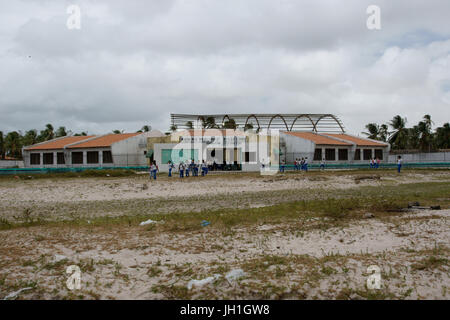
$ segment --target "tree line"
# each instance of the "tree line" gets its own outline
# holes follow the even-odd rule
[[[13,158],[22,159],[22,149],[23,147],[50,140],[56,138],[70,135],[79,136],[87,136],[87,132],[74,133],[70,130],[66,130],[66,127],[62,126],[55,130],[52,124],[47,124],[44,129],[39,131],[35,129],[28,130],[23,133],[20,131],[12,131],[5,134],[0,130],[0,159],[4,160],[7,156]],[[151,131],[151,127],[146,125],[136,132],[144,132]],[[111,133],[121,133],[124,131],[115,130]]]
[[[406,127],[407,119],[397,115],[389,122],[379,125],[376,123],[370,123],[365,126],[368,132],[361,132],[371,139],[378,140],[390,143],[393,150],[419,150],[423,152],[428,152],[435,151],[439,149],[450,149],[450,123],[445,123],[444,125],[433,130],[432,125],[434,124],[430,115],[427,114],[415,125],[411,127]]]

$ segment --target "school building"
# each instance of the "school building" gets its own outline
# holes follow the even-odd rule
[[[148,139],[148,153],[151,157],[151,161],[155,160],[161,171],[168,171],[168,164],[169,160],[176,165],[182,161],[191,160],[213,164],[220,170],[259,171],[263,163],[274,165],[282,163],[293,164],[296,159],[307,158],[309,163],[318,163],[323,160],[327,163],[369,163],[370,159],[377,158],[384,162],[388,159],[390,144],[356,136],[346,133],[343,124],[336,116],[327,114],[300,115],[292,114],[285,115],[277,114],[245,114],[229,115],[172,115],[172,124],[181,130],[162,138],[157,137]],[[213,118],[215,123],[224,124],[231,119],[240,129],[202,129],[204,120]],[[192,126],[199,129],[191,129]]]
[[[154,136],[164,136],[163,133],[157,130],[141,133],[131,133],[79,136],[65,136],[29,146],[23,147],[24,166],[32,168],[54,168],[77,167],[114,167],[143,166],[147,166],[147,138]]]

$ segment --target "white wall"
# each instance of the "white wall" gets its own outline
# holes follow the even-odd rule
[[[10,168],[17,167],[21,168],[24,167],[24,161],[20,160],[0,160],[0,168]]]
[[[424,153],[402,154],[390,154],[388,158],[388,162],[391,163],[396,163],[397,161],[397,157],[400,156],[402,157],[404,163],[411,162],[450,162],[450,152],[436,152],[432,153]]]

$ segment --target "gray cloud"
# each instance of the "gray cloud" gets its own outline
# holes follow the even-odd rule
[[[11,1],[4,4],[0,13],[0,89],[1,131],[41,128],[49,121],[56,126],[63,125],[76,131],[87,130],[93,134],[118,129],[134,131],[146,123],[163,130],[169,128],[169,112],[197,113],[290,112],[331,112],[340,116],[350,132],[359,133],[367,122],[388,120],[397,114],[407,116],[410,123],[416,122],[426,113],[430,113],[438,126],[447,121],[450,99],[450,27],[446,13],[450,12],[450,3],[446,1],[346,1],[344,6],[332,0],[324,1],[253,0],[243,1],[125,1],[117,0],[41,1]],[[382,30],[372,31],[366,29],[366,8],[370,3],[381,6]],[[80,5],[82,12],[82,30],[66,29],[66,8],[71,3]]]

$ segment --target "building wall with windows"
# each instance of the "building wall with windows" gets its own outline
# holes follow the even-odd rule
[[[23,151],[25,167],[51,168],[66,167],[112,167],[143,166],[147,166],[147,138],[150,136],[165,136],[159,131],[155,130],[150,132],[126,134],[110,134],[99,136],[77,137],[64,137],[55,139],[31,146],[25,147]]]

